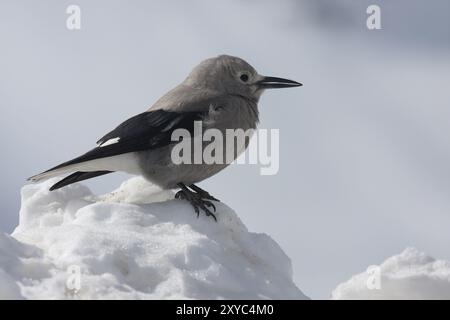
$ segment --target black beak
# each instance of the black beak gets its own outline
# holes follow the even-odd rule
[[[278,88],[282,88],[295,87],[302,86],[302,84],[298,82],[292,80],[275,77],[264,77],[263,79],[257,82],[257,85],[262,89]]]

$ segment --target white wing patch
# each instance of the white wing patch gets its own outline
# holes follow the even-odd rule
[[[103,147],[117,143],[120,141],[120,137],[115,137],[117,138],[113,138],[109,139],[106,141],[98,145],[98,147]]]
[[[180,122],[182,118],[181,117],[177,117],[179,118],[176,118],[172,121],[165,127],[160,131],[162,132],[166,132],[176,125],[176,124]]]

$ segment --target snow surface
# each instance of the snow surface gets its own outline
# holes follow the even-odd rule
[[[202,214],[198,219],[189,204],[182,200],[174,200],[172,191],[162,191],[139,178],[131,178],[114,192],[100,197],[93,195],[88,188],[78,183],[52,192],[47,190],[57,180],[53,179],[42,183],[23,186],[21,194],[22,202],[19,224],[12,235],[0,234],[0,299],[64,299],[68,298],[87,299],[239,299],[243,298],[258,299],[303,299],[308,298],[293,284],[291,262],[275,241],[265,234],[251,233],[232,210],[222,203],[217,204],[218,223]],[[75,284],[73,270],[80,270],[79,289]]]
[[[367,271],[354,276],[346,282],[338,286],[332,293],[332,299],[450,299],[450,261],[437,260],[414,248],[407,248],[400,254],[389,258],[380,265],[378,270],[372,267]],[[378,275],[379,281],[375,280]]]

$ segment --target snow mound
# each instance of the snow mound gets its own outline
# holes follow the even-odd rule
[[[222,203],[217,204],[218,224],[211,218],[201,214],[198,219],[188,203],[173,199],[173,193],[160,190],[140,178],[134,178],[127,181],[117,190],[107,195],[97,197],[85,186],[76,184],[51,192],[47,190],[56,180],[52,180],[39,184],[27,185],[22,188],[22,203],[19,225],[11,235],[0,234],[0,299],[17,298],[46,299],[190,299],[303,299],[307,297],[293,284],[291,262],[276,242],[266,235],[249,232],[234,212]]]
[[[332,299],[450,299],[450,261],[437,260],[414,248],[407,248],[400,254],[389,258],[379,266],[370,266],[367,271],[352,277],[351,279],[344,283],[339,285],[332,293]]]

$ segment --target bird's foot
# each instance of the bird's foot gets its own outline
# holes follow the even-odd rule
[[[204,199],[220,202],[220,200],[214,197],[208,193],[208,192],[193,184],[192,183],[189,187],[202,197]]]
[[[207,215],[205,216],[212,216],[217,223],[217,219],[214,213],[209,209],[211,208],[216,211],[215,205],[205,197],[200,194],[200,193],[189,190],[184,184],[178,184],[181,190],[176,193],[175,196],[176,199],[183,199],[189,201],[192,206],[197,214],[197,217],[199,217],[200,209]]]

